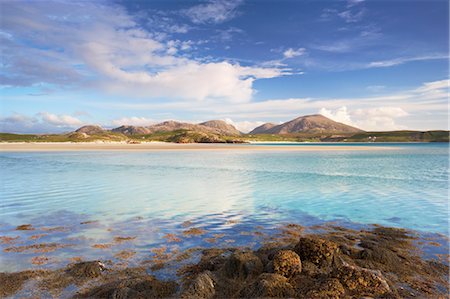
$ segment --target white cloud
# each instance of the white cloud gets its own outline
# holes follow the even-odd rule
[[[212,101],[191,103],[182,102],[160,103],[107,103],[111,109],[131,109],[139,111],[171,111],[174,115],[189,112],[198,115],[204,115],[204,119],[224,119],[232,117],[233,123],[246,122],[273,122],[286,121],[302,115],[314,114],[320,111],[325,114],[322,108],[329,110],[328,116],[334,117],[339,121],[368,130],[386,130],[406,128],[417,130],[448,129],[448,89],[449,79],[432,82],[427,82],[416,88],[385,95],[354,98],[301,98],[273,99],[255,102],[237,102],[224,105]],[[103,107],[104,103],[88,103],[97,107]],[[366,116],[371,118],[365,122]]]
[[[333,111],[325,108],[321,108],[318,113],[333,120],[339,122],[349,125],[354,125],[348,112],[346,106],[343,106]]]
[[[164,42],[157,38],[157,33],[151,33],[138,26],[125,10],[117,6],[105,6],[98,2],[55,2],[49,5],[39,1],[31,2],[25,7],[19,3],[9,2],[5,5],[2,21],[3,30],[12,35],[14,40],[2,44],[6,69],[0,79],[5,85],[33,85],[45,83],[64,85],[84,85],[91,88],[98,88],[115,94],[119,92],[124,95],[147,98],[165,98],[203,101],[210,98],[223,101],[240,102],[250,101],[254,92],[253,81],[262,78],[270,78],[288,74],[285,70],[275,67],[242,66],[238,64],[225,61],[211,62],[204,59],[191,59],[178,56],[181,51],[187,51],[192,44],[191,41],[172,40]],[[231,9],[231,3],[237,8],[237,1],[231,2],[212,2],[204,5],[210,7],[217,6]],[[34,44],[35,48],[23,45]]]
[[[258,121],[240,121],[236,122],[229,118],[225,118],[224,121],[232,125],[238,129],[240,131],[244,133],[248,133],[249,132],[255,128],[265,123],[266,122]]]
[[[290,58],[291,58],[303,55],[306,53],[306,49],[304,48],[292,49],[294,48],[290,48],[283,52],[284,57],[289,59]]]
[[[197,24],[210,23],[216,24],[225,22],[232,19],[238,15],[238,11],[237,8],[242,4],[243,0],[211,0],[204,4],[197,5],[183,11],[184,14],[191,19],[192,22]]]
[[[4,117],[0,117],[0,132],[19,133],[47,133],[66,132],[70,131],[84,124],[83,122],[73,116],[67,115],[58,115],[47,112],[41,112],[33,116],[28,116],[21,114],[15,113],[10,116]]]
[[[115,126],[129,125],[136,126],[148,126],[154,123],[155,121],[151,119],[143,117],[122,117],[124,118],[117,119],[112,121],[112,125]]]
[[[348,111],[346,105],[334,110],[323,108],[319,109],[319,113],[335,121],[360,128],[369,131],[377,131],[396,130],[405,129],[406,127],[396,123],[397,120],[408,115],[408,113],[399,107],[388,107],[366,108],[360,108],[353,111]]]
[[[38,114],[42,119],[45,122],[52,125],[66,127],[72,127],[82,125],[80,124],[84,123],[77,118],[69,115],[59,115],[53,114],[46,112],[42,112]]]
[[[377,61],[371,62],[367,64],[367,68],[372,68],[389,67],[398,65],[403,64],[408,62],[419,61],[432,60],[447,59],[450,57],[447,55],[424,55],[426,56],[407,57],[403,57],[387,60]]]

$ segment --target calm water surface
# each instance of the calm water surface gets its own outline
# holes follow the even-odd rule
[[[449,175],[448,144],[387,144],[387,150],[299,152],[232,151],[114,152],[72,152],[0,153],[1,180],[0,201],[0,236],[20,236],[21,244],[30,244],[29,237],[42,231],[14,232],[14,227],[28,222],[37,227],[70,227],[70,233],[63,230],[42,238],[43,242],[75,242],[86,246],[82,248],[72,247],[53,254],[61,261],[61,256],[86,255],[93,257],[103,256],[105,252],[92,253],[89,246],[94,242],[107,242],[114,234],[139,236],[133,243],[137,251],[145,250],[156,244],[164,244],[164,234],[181,230],[180,222],[188,220],[212,233],[235,233],[241,229],[259,226],[266,228],[289,222],[311,225],[329,221],[350,225],[379,224],[414,229],[422,232],[448,234],[448,183]],[[0,252],[0,267],[16,270],[24,267],[32,254],[22,253],[23,261],[18,263],[17,254]],[[99,221],[94,225],[80,225],[87,220]],[[187,246],[196,243],[195,238],[189,238]],[[286,144],[285,146],[309,146]]]

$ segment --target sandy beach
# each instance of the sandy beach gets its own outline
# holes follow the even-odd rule
[[[325,146],[321,145],[289,146],[278,144],[274,145],[260,146],[253,144],[218,144],[194,143],[184,144],[157,142],[134,144],[130,144],[117,142],[101,143],[74,143],[64,142],[58,143],[0,143],[0,151],[5,152],[34,152],[57,151],[162,151],[195,150],[222,151],[226,150],[255,151],[351,151],[380,150],[388,149],[387,147],[379,146],[375,146],[331,145]]]

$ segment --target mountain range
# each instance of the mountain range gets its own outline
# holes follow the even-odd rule
[[[357,128],[334,121],[321,115],[312,115],[302,116],[278,125],[270,123],[264,124],[252,130],[249,134],[273,134],[318,133],[355,133],[364,131]],[[173,121],[168,121],[148,126],[137,126],[123,125],[119,127],[109,130],[115,133],[121,133],[125,135],[140,135],[153,134],[159,132],[171,132],[179,130],[185,130],[199,133],[232,136],[239,136],[243,134],[232,125],[220,120],[212,120],[196,124]],[[83,126],[74,132],[90,135],[103,133],[108,131],[100,127],[91,125]]]

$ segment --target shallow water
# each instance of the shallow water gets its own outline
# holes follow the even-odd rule
[[[132,244],[138,252],[164,243],[163,234],[182,231],[181,222],[192,220],[196,227],[204,227],[210,234],[224,233],[238,235],[241,229],[258,227],[267,228],[290,222],[312,225],[330,221],[351,226],[375,223],[417,230],[428,233],[448,234],[448,181],[449,175],[448,144],[382,144],[387,150],[299,152],[236,151],[137,152],[72,152],[0,153],[1,180],[0,201],[0,235],[19,236],[22,244],[29,244],[31,236],[46,231],[14,231],[15,226],[29,222],[37,227],[61,226],[68,227],[70,232],[55,232],[39,239],[43,242],[55,242],[85,244],[87,248],[70,247],[59,250],[58,258],[76,255],[101,257],[104,251],[97,253],[88,252],[89,244],[108,241],[114,234],[139,236]],[[12,253],[0,252],[0,268],[18,270],[26,266],[26,261],[19,263]],[[202,245],[200,240],[189,238],[188,245]],[[235,238],[234,242],[245,244],[249,239]],[[97,220],[94,224],[80,225],[85,220]],[[22,253],[20,257],[29,258],[33,254]],[[309,146],[286,144],[282,146]],[[127,242],[120,247],[127,248]],[[258,147],[265,144],[252,145]]]

